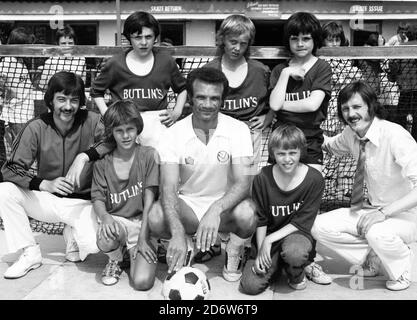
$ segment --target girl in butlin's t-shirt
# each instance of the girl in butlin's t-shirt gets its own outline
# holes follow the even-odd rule
[[[327,62],[315,56],[316,50],[321,47],[322,39],[322,30],[319,22],[315,16],[309,13],[299,12],[292,15],[286,23],[284,31],[284,41],[285,45],[292,55],[289,60],[276,66],[271,73],[270,84],[272,91],[270,97],[270,106],[277,114],[277,121],[274,125],[274,129],[283,124],[294,124],[303,131],[307,140],[307,150],[306,155],[302,157],[301,162],[308,164],[321,171],[323,160],[321,146],[324,140],[320,125],[326,119],[328,103],[331,96],[331,67]]]

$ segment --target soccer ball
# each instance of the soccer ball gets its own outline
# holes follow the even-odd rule
[[[204,300],[208,298],[210,291],[210,285],[205,273],[200,270],[196,268],[190,267],[182,267],[179,271],[170,273],[165,280],[163,284],[163,295],[166,300]]]

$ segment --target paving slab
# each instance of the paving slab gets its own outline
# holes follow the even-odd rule
[[[84,262],[74,263],[66,261],[64,256],[65,244],[62,236],[38,233],[35,237],[40,244],[44,259],[42,267],[30,272],[24,278],[13,280],[7,280],[0,276],[0,300],[162,300],[162,285],[166,275],[167,267],[163,264],[158,265],[155,285],[151,290],[144,292],[135,291],[130,285],[127,273],[123,272],[118,284],[107,287],[102,284],[100,278],[101,273],[107,261],[107,257],[103,254],[90,255]],[[318,245],[317,249],[318,253],[317,261],[334,279],[333,284],[324,286],[315,284],[309,281],[306,289],[301,291],[295,291],[289,288],[285,276],[280,277],[277,283],[260,295],[254,296],[245,295],[238,291],[238,282],[232,283],[225,281],[222,276],[222,271],[224,260],[224,243],[222,255],[214,258],[206,264],[194,264],[193,266],[205,272],[211,284],[211,292],[210,299],[227,301],[236,300],[370,300],[417,300],[417,254],[415,256],[412,279],[413,283],[407,291],[393,292],[385,288],[386,276],[380,276],[367,280],[360,279],[352,274],[351,266],[343,259],[334,255],[332,251]],[[0,229],[0,271],[1,275],[17,258],[19,253],[6,254],[4,231]],[[413,251],[417,253],[417,244],[412,244]]]

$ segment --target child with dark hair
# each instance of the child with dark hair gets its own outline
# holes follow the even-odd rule
[[[57,72],[62,71],[66,71],[73,72],[81,76],[84,82],[86,81],[86,62],[84,57],[78,57],[58,56],[49,58],[45,61],[44,65],[39,67],[39,70],[42,72],[39,81],[38,86],[41,90],[45,90],[48,82],[51,77]],[[77,40],[75,32],[70,25],[65,25],[63,29],[57,29],[55,36],[55,40],[57,45],[70,47],[77,44]]]
[[[29,67],[24,59],[19,57],[2,57],[0,60],[0,77],[4,85],[3,96],[3,107],[0,113],[0,119],[8,124],[8,131],[10,135],[9,143],[11,144],[15,139],[25,123],[34,117],[34,108],[33,89],[32,82],[29,71]],[[9,36],[7,44],[32,44],[35,39],[34,35],[21,26],[12,30]]]
[[[91,195],[94,209],[100,221],[100,225],[97,234],[97,245],[101,251],[108,255],[109,260],[102,274],[102,282],[106,285],[112,285],[118,282],[122,271],[120,265],[123,259],[122,247],[126,245],[133,263],[130,269],[130,275],[134,288],[138,290],[146,290],[153,286],[156,267],[156,251],[149,243],[148,213],[155,199],[155,195],[158,189],[159,171],[156,152],[152,147],[142,146],[136,143],[136,139],[143,129],[143,120],[134,102],[130,100],[119,100],[111,105],[104,115],[104,121],[105,131],[104,138],[106,142],[116,144],[114,151],[95,163]]]
[[[116,55],[109,59],[102,69],[99,76],[94,80],[91,90],[91,94],[102,115],[107,108],[104,98],[105,91],[109,90],[113,101],[125,99],[130,99],[135,102],[144,120],[144,130],[139,138],[143,145],[157,146],[160,135],[165,128],[171,126],[181,116],[184,105],[186,101],[185,80],[180,72],[174,59],[169,55],[155,49],[154,46],[160,34],[160,27],[158,22],[151,14],[144,12],[134,12],[125,21],[123,33],[133,47],[124,52]],[[173,109],[168,109],[168,91],[170,87],[178,95]]]
[[[327,115],[327,109],[331,94],[331,66],[325,61],[314,56],[317,49],[321,47],[322,39],[322,32],[320,24],[316,17],[310,13],[300,12],[291,16],[286,23],[284,31],[284,41],[285,45],[292,55],[289,60],[276,66],[273,70],[271,75],[270,86],[272,90],[270,97],[270,108],[276,112],[277,118],[274,128],[283,124],[294,124],[302,130],[307,140],[307,152],[300,161],[321,170],[323,162],[323,154],[320,147],[323,142],[323,133],[320,127]]]
[[[270,284],[283,267],[287,273],[289,286],[296,290],[306,289],[307,281],[304,268],[309,264],[309,255],[313,254],[313,239],[310,232],[319,209],[324,188],[324,180],[320,172],[300,162],[300,159],[306,148],[306,140],[302,131],[293,125],[284,124],[273,131],[270,137],[268,148],[270,153],[275,159],[275,164],[263,168],[260,174],[255,177],[252,189],[252,197],[257,206],[258,222],[256,233],[256,240],[257,254],[255,260],[249,260],[245,266],[240,284],[240,291],[247,294],[258,294],[264,291]]]
[[[348,46],[349,42],[346,38],[344,33],[343,26],[339,23],[335,21],[330,21],[328,22],[322,26],[322,33],[323,45],[327,47],[331,47]]]
[[[323,132],[320,126],[326,118],[328,105],[331,95],[331,67],[327,62],[315,56],[316,50],[322,46],[322,31],[320,23],[314,15],[304,12],[299,12],[292,15],[286,23],[284,30],[284,41],[285,45],[292,55],[289,60],[276,66],[273,70],[271,75],[270,86],[272,90],[270,97],[270,108],[276,112],[277,118],[274,128],[284,124],[292,124],[300,128],[306,137],[307,145],[306,151],[302,156],[300,161],[320,171],[323,163],[323,153],[321,147],[324,141]],[[328,284],[333,280],[324,273],[320,266],[312,261],[306,268],[306,277],[319,284]],[[269,154],[270,161],[274,163],[273,155]]]

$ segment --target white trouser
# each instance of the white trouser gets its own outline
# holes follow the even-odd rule
[[[405,244],[417,241],[417,230],[416,215],[409,211],[396,215],[382,222],[374,224],[369,230],[365,238],[361,238],[357,231],[357,223],[361,215],[374,209],[363,209],[355,213],[351,213],[350,208],[341,208],[317,216],[312,229],[312,234],[315,239],[327,247],[333,250],[340,255],[353,264],[362,264],[370,250],[373,249],[380,259],[391,280],[397,280],[406,270],[411,271],[411,258],[410,248]]]
[[[7,245],[9,252],[14,252],[22,248],[36,244],[29,222],[28,216],[40,221],[51,223],[55,223],[62,222],[74,228],[73,233],[80,250],[80,256],[83,261],[89,253],[95,253],[99,251],[96,244],[97,219],[90,201],[81,199],[60,198],[50,193],[43,191],[33,191],[21,188],[10,182],[0,183],[0,215],[3,220]]]

